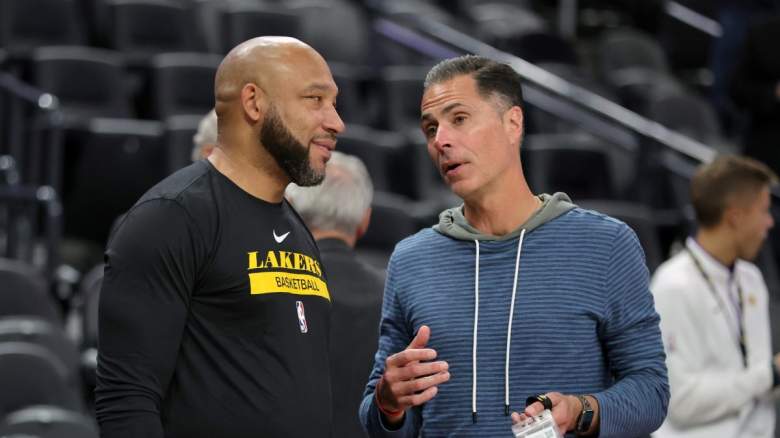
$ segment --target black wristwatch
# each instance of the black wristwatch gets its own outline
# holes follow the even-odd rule
[[[586,397],[582,395],[578,395],[577,397],[582,404],[583,408],[577,420],[575,429],[575,433],[578,435],[586,433],[590,429],[594,414],[594,412],[590,403]]]

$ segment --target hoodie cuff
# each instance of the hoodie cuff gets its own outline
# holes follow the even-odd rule
[[[369,436],[373,438],[413,438],[417,436],[415,429],[415,417],[417,414],[416,409],[412,408],[406,410],[401,424],[397,428],[393,427],[392,428],[385,424],[383,417],[375,402],[373,394],[365,398],[363,403],[367,404],[366,421],[366,428]]]

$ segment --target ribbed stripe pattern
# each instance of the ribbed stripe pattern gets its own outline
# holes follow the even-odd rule
[[[594,394],[601,408],[600,438],[643,436],[656,429],[665,417],[669,396],[665,357],[659,329],[659,321],[648,286],[648,273],[641,248],[633,231],[621,222],[598,213],[577,208],[527,233],[523,244],[513,326],[510,365],[510,404],[513,411],[521,411],[528,395],[553,391],[569,394]],[[478,423],[472,423],[472,343],[474,307],[475,242],[452,239],[428,228],[398,243],[389,263],[378,350],[360,411],[361,421],[372,436],[435,437],[451,436],[512,437],[510,418],[504,415],[504,379],[505,353],[517,240],[480,242],[480,290],[477,362],[478,389],[477,393]],[[422,407],[410,411],[402,429],[390,433],[382,427],[372,395],[388,355],[403,350],[423,323],[431,328],[429,347],[436,349],[439,359],[448,361],[452,379],[440,387],[437,396]]]

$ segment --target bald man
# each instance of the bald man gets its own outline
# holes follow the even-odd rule
[[[292,38],[260,37],[240,44],[225,57],[216,74],[215,84],[218,142],[210,157],[175,173],[145,193],[109,238],[100,307],[96,410],[102,438],[330,437],[331,409],[328,357],[330,294],[314,239],[282,195],[290,181],[302,186],[316,185],[324,178],[325,166],[344,126],[335,109],[337,89],[325,60],[309,46]]]

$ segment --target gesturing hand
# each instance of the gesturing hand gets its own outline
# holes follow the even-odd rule
[[[436,386],[449,380],[448,363],[444,361],[433,361],[437,356],[436,350],[425,347],[430,337],[430,329],[424,324],[406,349],[390,356],[386,360],[385,372],[376,387],[376,401],[386,420],[391,423],[397,423],[403,418],[403,414],[407,408],[424,404],[435,396],[438,390]]]

